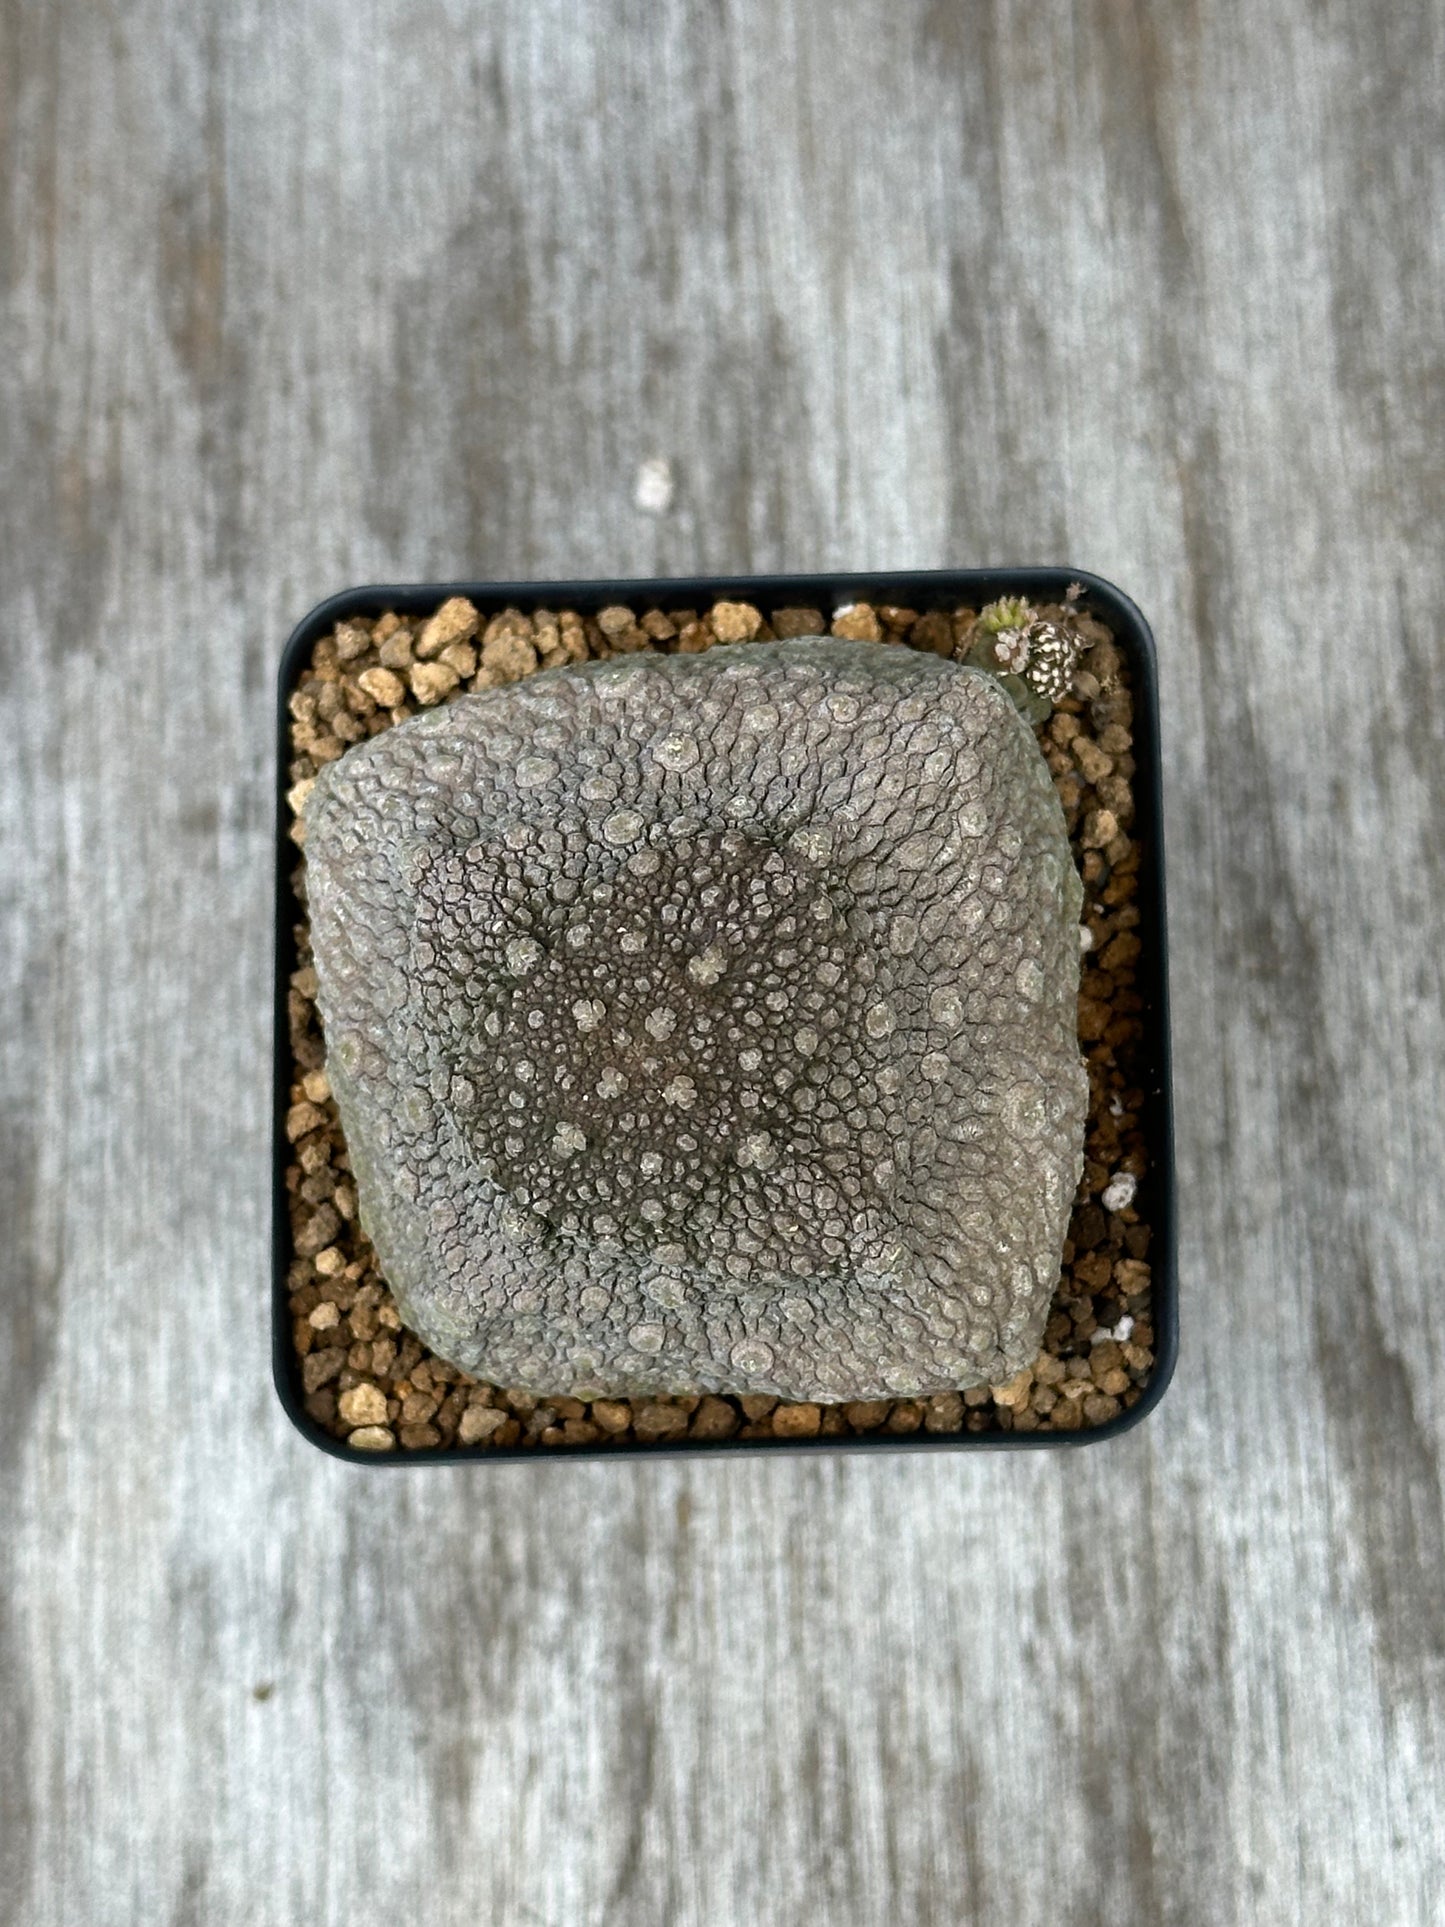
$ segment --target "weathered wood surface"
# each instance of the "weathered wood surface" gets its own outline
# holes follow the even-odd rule
[[[3,892],[0,1917],[14,1923],[690,1922],[1433,1923],[1445,1918],[1442,1200],[1445,737],[1440,629],[1442,52],[1439,12],[1390,0],[671,3],[441,0],[0,0],[0,888]],[[281,638],[312,600],[355,579],[939,564],[1067,559],[1136,594],[1160,636],[1169,789],[1183,1221],[1184,1348],[1175,1389],[1139,1434],[1080,1454],[365,1471],[326,1461],[291,1433],[270,1392],[266,1353],[270,688]],[[671,459],[677,500],[661,517],[633,506],[638,463]]]

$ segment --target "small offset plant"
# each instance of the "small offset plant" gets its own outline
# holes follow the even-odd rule
[[[1003,597],[983,607],[975,623],[974,639],[964,658],[971,664],[997,676],[1027,721],[1034,723],[1045,719],[1058,701],[1069,692],[1076,669],[1089,644],[1073,621],[1076,604],[1083,591],[1079,585],[1071,585],[1064,603],[1061,622],[1044,618],[1036,607],[1019,597]]]
[[[331,1078],[358,1182],[361,1216],[405,1319],[442,1357],[489,1380],[544,1392],[757,1391],[793,1399],[848,1400],[1003,1382],[1036,1355],[1081,1167],[1087,1088],[1076,1035],[1080,887],[1048,768],[994,672],[868,644],[811,640],[743,645],[703,656],[639,656],[559,670],[403,722],[323,769],[304,811],[312,928]],[[993,644],[1036,626],[1026,607],[993,610],[979,626]]]

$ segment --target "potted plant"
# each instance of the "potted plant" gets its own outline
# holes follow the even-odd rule
[[[325,1450],[380,1463],[650,1451],[1045,1445],[1105,1439],[1137,1423],[1162,1396],[1176,1353],[1174,1201],[1156,672],[1152,636],[1136,607],[1105,581],[1056,568],[891,575],[532,584],[447,584],[350,589],[318,606],[295,629],[281,661],[278,730],[274,1360],[278,1393],[299,1429]],[[1052,1298],[998,1377],[959,1389],[826,1397],[827,1379],[762,1377],[777,1390],[672,1393],[662,1385],[623,1398],[575,1381],[558,1393],[491,1382],[432,1351],[408,1325],[362,1227],[356,1160],[344,1134],[321,1028],[304,847],[307,803],[349,752],[424,714],[436,738],[447,706],[476,691],[509,691],[540,671],[639,656],[684,657],[815,635],[928,659],[986,667],[1017,702],[1051,775],[1083,891],[1077,1045],[1089,1074],[1081,1172]],[[742,1162],[771,1155],[760,1132]],[[700,952],[700,982],[720,967]]]

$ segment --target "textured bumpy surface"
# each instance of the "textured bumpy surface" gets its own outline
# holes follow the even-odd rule
[[[364,1221],[408,1321],[442,1354],[470,1371],[539,1390],[758,1390],[796,1398],[854,1398],[1003,1380],[1036,1352],[1079,1172],[1087,1091],[1075,1035],[1080,890],[1047,767],[1007,698],[988,675],[900,650],[813,640],[738,648],[723,656],[638,658],[560,671],[414,719],[326,769],[306,810],[313,929],[331,1071],[357,1173]]]

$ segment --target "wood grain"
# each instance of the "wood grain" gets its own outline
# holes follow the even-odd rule
[[[1442,39],[1439,11],[1368,0],[797,1],[343,0],[0,0],[0,968],[0,1456],[0,1919],[32,1927],[426,1918],[431,1925],[696,1922],[1429,1923],[1445,1918],[1442,1204],[1445,737],[1440,626]],[[1174,1389],[1149,1425],[1113,1446],[1064,1455],[365,1471],[326,1461],[287,1430],[266,1366],[270,680],[285,630],[318,596],[353,580],[1026,562],[1089,566],[1138,597],[1162,645],[1183,1211],[1184,1352]],[[661,517],[633,507],[638,463],[669,458],[678,493]]]

